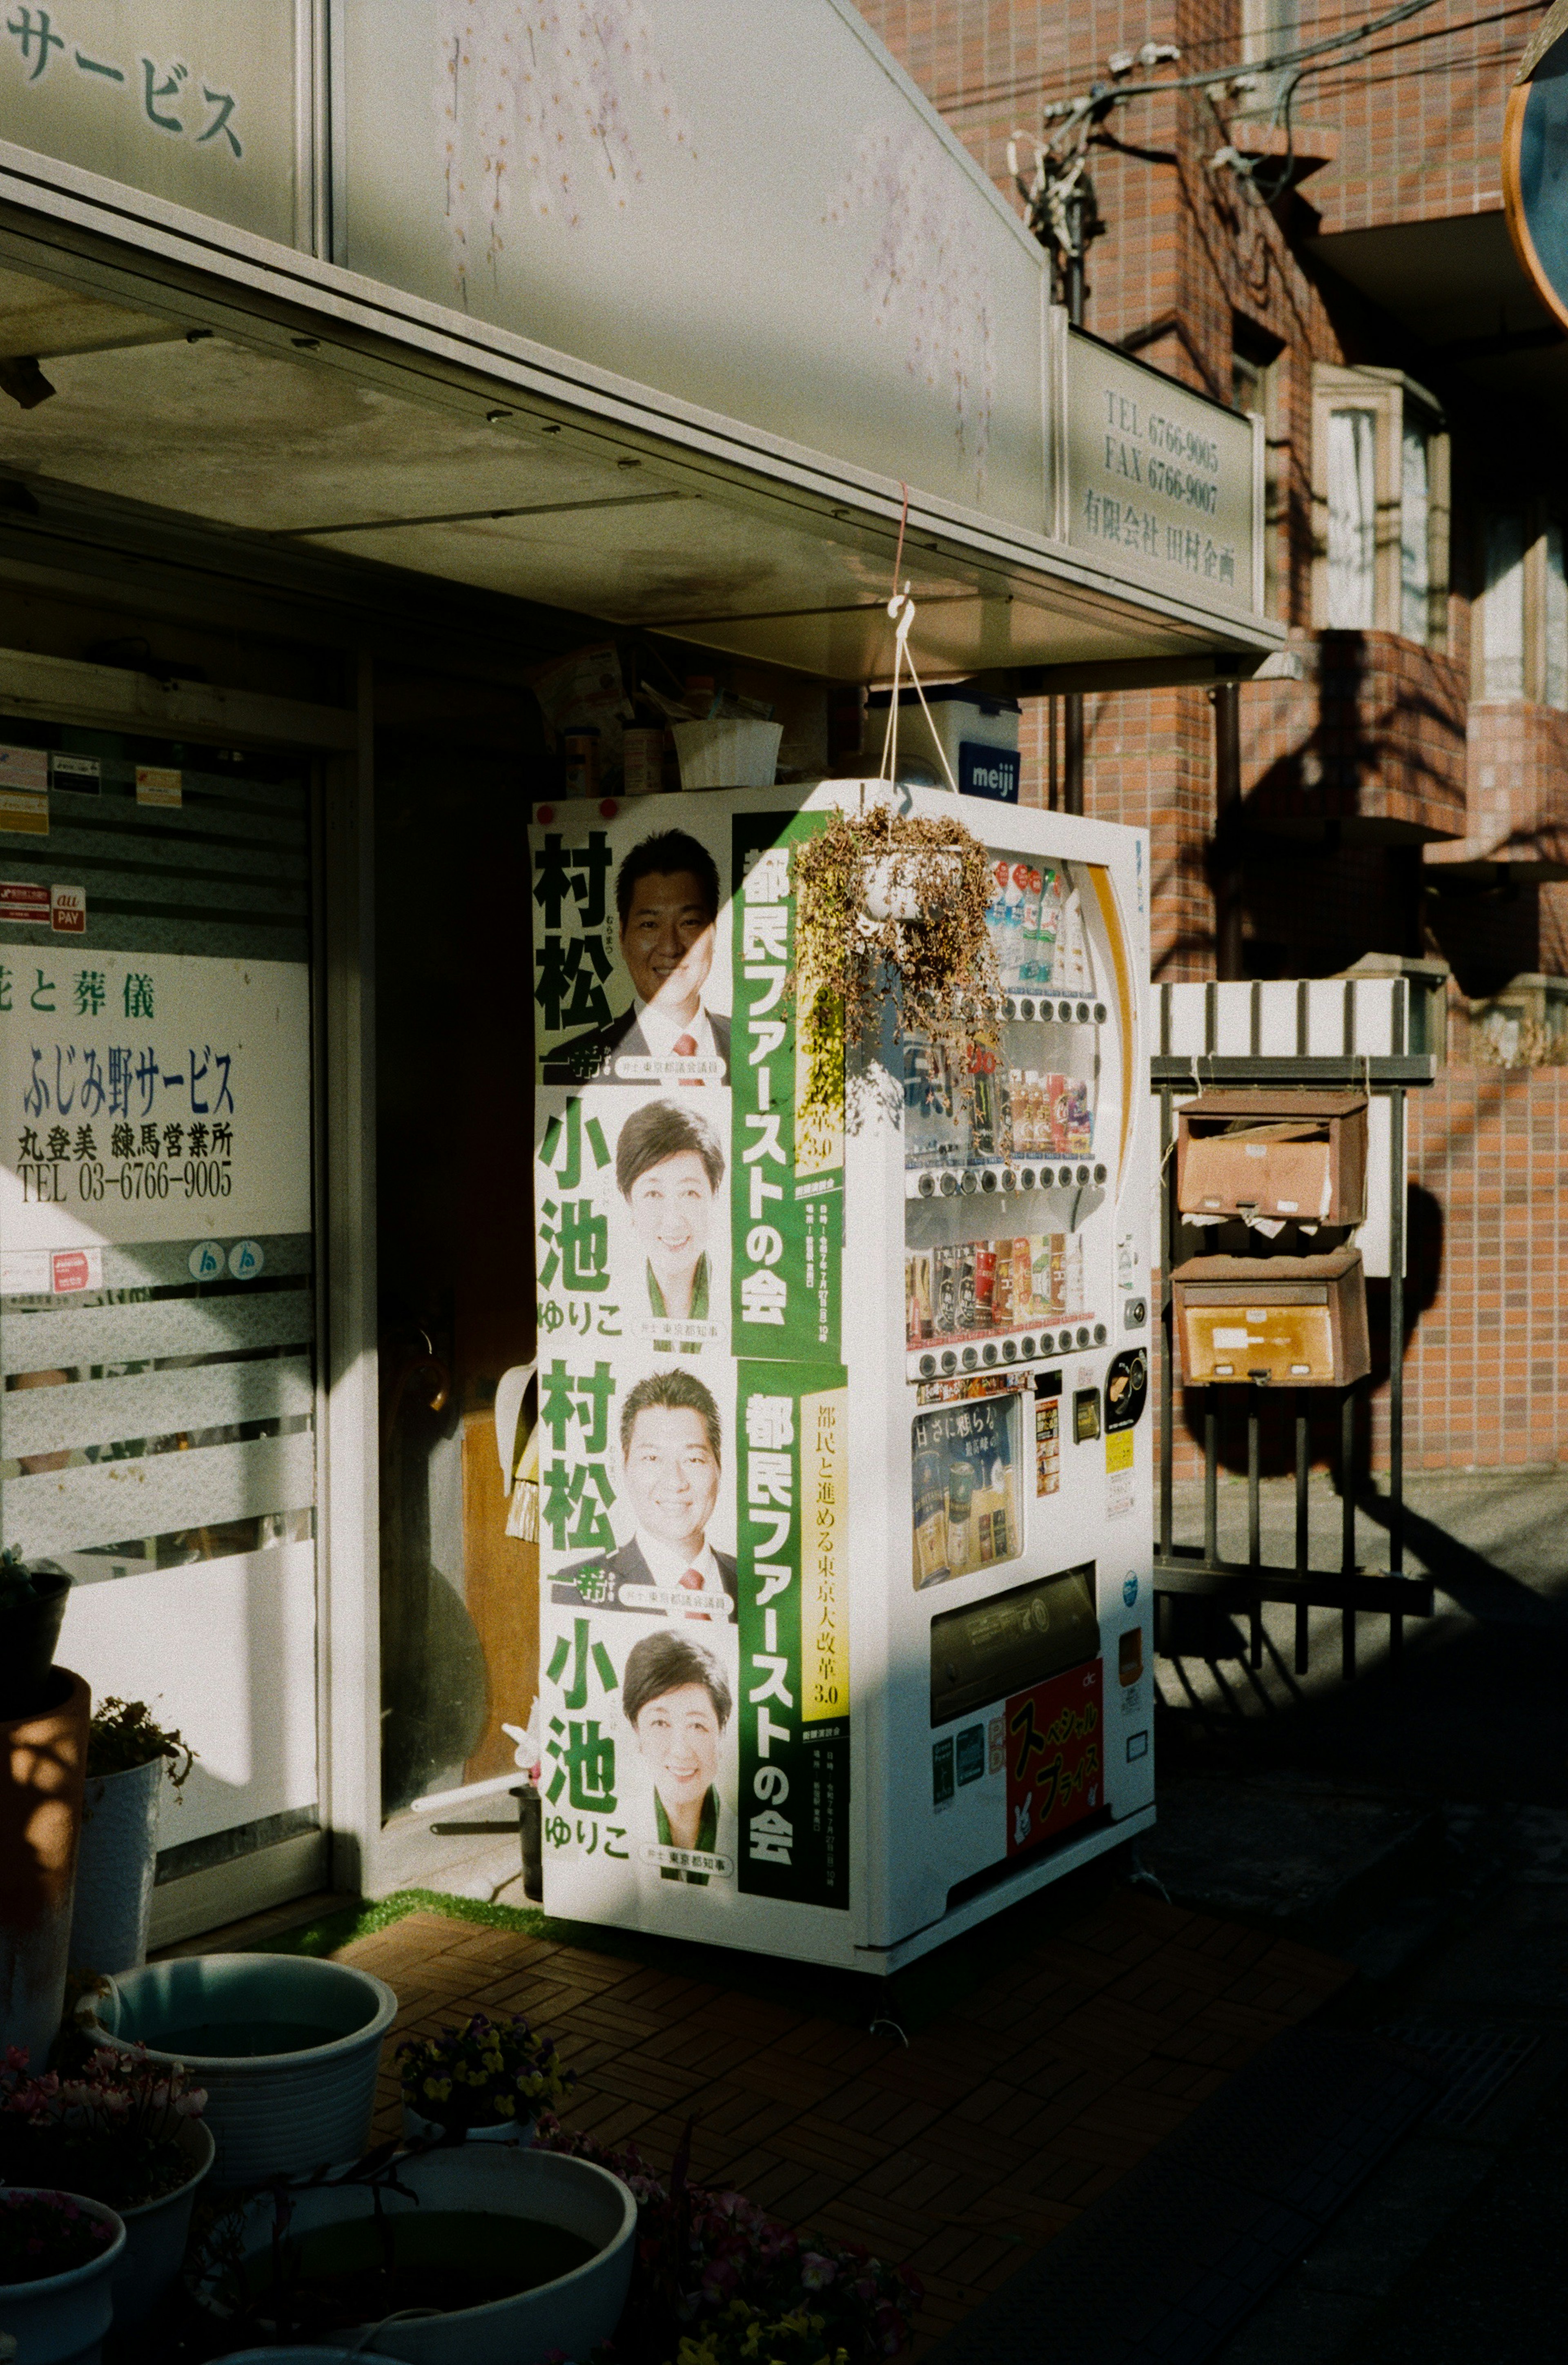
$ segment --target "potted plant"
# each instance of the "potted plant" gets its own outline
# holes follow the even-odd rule
[[[356,1966],[307,1956],[251,1952],[173,1958],[103,1978],[101,1997],[78,2012],[87,2039],[127,2054],[140,2051],[163,2074],[182,2066],[196,2076],[208,2095],[205,2119],[216,2143],[213,2185],[240,2189],[360,2157],[369,2137],[382,2042],[398,2012],[398,1997],[386,1984]]]
[[[14,2052],[0,2073],[0,2177],[29,2184],[57,2184],[111,2207],[125,2224],[127,2240],[111,2279],[116,2319],[120,2324],[139,2322],[173,2281],[183,2260],[195,2196],[215,2157],[212,2135],[200,2120],[207,2095],[185,2072],[154,2067],[140,2048],[127,2052],[99,2046],[74,2072],[30,2074],[25,2056]]]
[[[274,2341],[291,2354],[310,2352],[311,2342],[426,2365],[506,2365],[554,2354],[585,2359],[615,2331],[630,2281],[637,2227],[637,2201],[622,2180],[596,2163],[541,2149],[457,2145],[412,2154],[383,2147],[340,2171],[277,2180],[211,2226],[189,2285],[197,2303],[225,2326],[225,2342]]]
[[[126,2239],[124,2225],[111,2209],[83,2196],[55,2190],[12,2186],[0,2188],[0,2320],[16,2341],[21,2365],[95,2365],[112,2316],[111,2275]]]
[[[155,1875],[160,1798],[165,1771],[178,1798],[195,1757],[178,1732],[159,1725],[147,1704],[110,1696],[95,1709],[89,1725],[83,1830],[78,1856],[70,1957],[72,1967],[110,1974],[144,1963]]]
[[[444,2027],[437,2036],[406,2038],[396,2050],[408,2136],[454,2143],[470,2140],[530,2143],[534,2121],[575,2083],[575,2073],[561,2065],[553,2038],[535,2036],[521,2014],[499,2023],[476,2013],[463,2028]]]
[[[13,1545],[0,1553],[0,1723],[40,1711],[50,1704],[53,1660],[72,1582],[67,1573],[48,1563],[30,1569]]]
[[[70,1583],[58,1570],[28,1568],[11,1552],[0,1557],[0,2047],[23,2046],[42,2059],[59,2029],[67,1965],[76,1856],[81,1825],[89,1695],[83,1679],[51,1662]]]
[[[942,1054],[953,1074],[968,1079],[975,1044],[993,1042],[1002,1006],[1002,986],[986,918],[993,886],[988,852],[958,815],[902,813],[884,798],[851,811],[833,810],[819,831],[801,842],[794,856],[798,905],[797,985],[807,1053],[807,1103],[842,1092],[842,1070],[828,1048],[834,1043],[877,1045],[890,987],[896,1030],[923,1036]]]

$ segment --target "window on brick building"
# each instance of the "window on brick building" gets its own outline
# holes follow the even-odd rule
[[[1313,474],[1315,620],[1320,630],[1383,630],[1435,648],[1445,643],[1449,560],[1448,513],[1449,446],[1440,413],[1429,396],[1396,370],[1320,365],[1315,371]]]
[[[1376,499],[1375,412],[1359,408],[1336,408],[1327,414],[1327,624],[1332,629],[1371,629],[1375,622]]]
[[[1407,637],[1423,642],[1428,639],[1430,621],[1431,566],[1430,562],[1430,438],[1422,424],[1406,415],[1402,432],[1401,506],[1401,632]]]
[[[1504,510],[1488,513],[1484,529],[1484,591],[1482,626],[1482,694],[1488,699],[1522,699],[1527,695],[1525,577],[1527,546],[1524,518],[1520,512]]]
[[[1562,525],[1519,506],[1491,509],[1483,513],[1480,535],[1480,596],[1474,633],[1473,693],[1488,700],[1525,700],[1568,712],[1568,592]]]
[[[1568,575],[1565,571],[1563,528],[1556,521],[1548,524],[1546,535],[1544,691],[1546,703],[1560,711],[1568,710]]]
[[[1265,607],[1268,613],[1279,614],[1284,564],[1288,557],[1281,532],[1285,521],[1282,498],[1279,364],[1284,351],[1283,341],[1259,324],[1238,312],[1232,319],[1231,400],[1236,410],[1262,418],[1264,430]]]

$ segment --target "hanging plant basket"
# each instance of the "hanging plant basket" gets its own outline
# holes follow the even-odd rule
[[[825,1047],[834,1038],[851,1048],[879,1038],[886,998],[892,992],[897,1032],[922,1036],[939,1050],[955,1074],[967,1077],[975,1046],[994,1044],[1002,1009],[1001,981],[985,918],[991,891],[990,857],[958,815],[902,813],[881,801],[852,813],[834,812],[820,834],[801,844],[796,857],[798,915],[796,984],[809,1046],[807,1101],[843,1086]]]

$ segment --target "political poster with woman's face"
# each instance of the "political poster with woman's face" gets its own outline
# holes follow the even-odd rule
[[[797,1349],[816,1342],[835,1288],[839,1171],[798,1164],[791,1115],[798,1070],[790,992],[790,861],[772,842],[795,818],[773,813],[742,823],[726,803],[683,800],[677,826],[644,810],[568,806],[532,831],[537,914],[534,981],[538,1052],[535,1205],[539,1319],[542,1780],[547,1907],[556,1912],[691,1931],[722,1909],[765,1917],[774,1899],[846,1902],[847,1682],[838,1642],[813,1720],[807,1717],[806,1647],[823,1628],[801,1606],[827,1600],[837,1496],[806,1468],[801,1391],[843,1384],[833,1361],[802,1374]],[[752,1005],[737,1032],[731,986],[739,977]]]

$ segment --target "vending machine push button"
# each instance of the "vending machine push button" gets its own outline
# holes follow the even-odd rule
[[[1039,1339],[1036,1351],[1043,1355],[1047,1355],[1053,1351],[1054,1342],[1052,1334],[1045,1333]]]
[[[1093,1012],[1093,1016],[1096,1023],[1104,1023],[1107,1017],[1107,1010],[1103,1003],[1097,1002],[1094,1005]]]
[[[977,1174],[971,1170],[966,1170],[960,1178],[959,1188],[963,1194],[974,1194],[979,1187]]]
[[[921,1174],[918,1186],[920,1195],[928,1197],[935,1194],[937,1187],[936,1177],[928,1171]]]
[[[1021,1351],[1025,1358],[1032,1358],[1036,1352],[1036,1341],[1033,1335],[1025,1335],[1021,1343]]]
[[[1108,1336],[1107,1327],[1103,1323],[1097,1323],[1093,1329],[1093,1344],[1102,1345],[1106,1342]]]
[[[1088,1326],[1080,1326],[1076,1334],[1076,1343],[1081,1348],[1086,1348],[1091,1342],[1091,1333]]]
[[[1035,1186],[1036,1179],[1036,1172],[1033,1168],[1025,1166],[1019,1171],[1018,1181],[1019,1187],[1025,1190],[1031,1189]]]
[[[983,1363],[989,1366],[994,1365],[997,1360],[997,1348],[992,1342],[986,1342],[981,1351]]]
[[[1063,1001],[1058,1004],[1058,1016],[1059,1021],[1063,1023],[1070,1023],[1072,1015],[1072,1003]]]
[[[1093,1170],[1093,1180],[1096,1184],[1103,1184],[1107,1179],[1107,1170],[1103,1163],[1097,1163]]]
[[[1081,1024],[1088,1023],[1091,1014],[1090,1006],[1087,1003],[1080,1002],[1076,1006],[1075,1014],[1077,1022]]]
[[[1015,1342],[1009,1339],[1002,1342],[1002,1361],[1010,1362],[1015,1361],[1018,1351]]]
[[[1006,1193],[1010,1193],[1017,1188],[1017,1178],[1012,1167],[1003,1167],[1000,1176],[1000,1188]]]
[[[998,1176],[992,1169],[987,1168],[981,1171],[980,1178],[980,1187],[982,1193],[994,1193],[998,1186]]]
[[[1025,998],[1018,1003],[1018,1015],[1025,1020],[1034,1020],[1036,1014],[1036,1008],[1033,1000],[1029,998]]]
[[[924,1377],[933,1376],[936,1370],[936,1360],[934,1354],[926,1353],[921,1357],[919,1366],[921,1375]]]
[[[953,1195],[958,1192],[958,1184],[957,1176],[950,1171],[946,1171],[941,1175],[940,1188],[943,1195]]]
[[[943,1351],[941,1358],[941,1370],[946,1374],[950,1374],[957,1370],[957,1355],[953,1350]]]
[[[963,1350],[961,1359],[963,1366],[966,1370],[972,1370],[977,1367],[979,1360],[978,1351],[972,1345]]]

